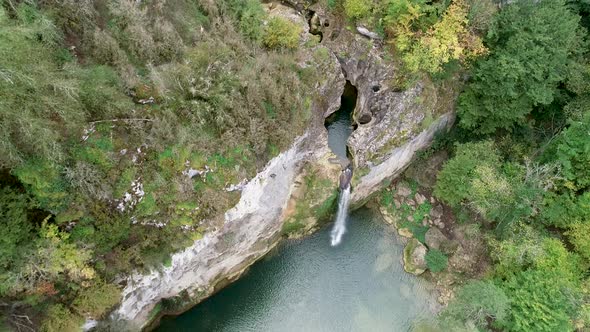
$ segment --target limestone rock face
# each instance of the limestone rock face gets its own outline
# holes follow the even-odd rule
[[[449,241],[447,237],[437,228],[435,227],[431,227],[426,233],[425,237],[426,245],[431,249],[435,249],[440,250],[441,246],[444,242]]]
[[[439,228],[435,227],[431,227],[426,233],[425,238],[426,245],[431,249],[435,249],[439,250],[448,255],[454,253],[457,249],[459,245],[457,242],[451,240],[444,234],[442,232]]]
[[[222,285],[234,280],[249,266],[263,256],[277,244],[283,234],[285,222],[294,218],[293,204],[299,203],[298,196],[311,205],[309,210],[329,198],[337,189],[341,166],[329,164],[328,160],[334,156],[328,146],[327,133],[324,127],[324,114],[326,110],[333,112],[338,109],[345,82],[340,66],[335,56],[326,50],[327,56],[320,65],[325,78],[316,85],[317,96],[312,106],[312,120],[306,133],[296,139],[289,149],[273,159],[254,177],[242,187],[240,202],[221,217],[224,221],[222,227],[208,232],[191,246],[173,255],[171,265],[148,273],[139,273],[126,277],[121,302],[109,319],[127,321],[133,330],[142,328],[149,323],[151,312],[161,300],[187,294],[191,301],[188,306],[196,304],[215,292],[217,284]],[[299,182],[306,172],[311,172],[324,183],[333,180],[333,188],[300,188]],[[306,25],[305,18],[292,8],[278,5],[269,9],[272,15],[280,15]],[[318,45],[310,49],[301,49],[301,67],[308,66],[317,50],[326,47]],[[311,229],[318,219],[306,215],[299,218],[307,229]]]
[[[427,268],[425,257],[427,252],[427,248],[421,243],[417,239],[413,238],[408,243],[404,249],[403,261],[404,263],[404,270],[409,273],[417,275],[424,273]]]
[[[441,98],[431,84],[419,82],[407,87],[402,84],[396,66],[386,48],[382,47],[382,41],[360,33],[356,30],[347,29],[346,22],[326,11],[318,2],[307,9],[313,12],[314,32],[323,35],[321,45],[327,47],[337,58],[345,77],[358,91],[357,101],[353,116],[353,120],[357,126],[347,142],[355,171],[353,179],[352,206],[357,207],[363,204],[372,193],[382,189],[383,185],[396,177],[407,167],[414,157],[416,152],[428,146],[436,133],[446,130],[453,124],[455,117],[451,106],[443,105],[441,100],[453,100],[453,96]],[[334,110],[329,110],[325,114],[326,118]]]

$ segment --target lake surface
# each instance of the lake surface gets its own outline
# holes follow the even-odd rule
[[[335,247],[330,246],[330,225],[302,240],[286,241],[274,252],[252,266],[249,272],[237,281],[181,316],[164,318],[157,331],[163,332],[192,331],[278,331],[324,331],[328,332],[357,331],[408,331],[417,317],[431,316],[437,305],[429,283],[404,272],[401,262],[403,249],[390,226],[386,225],[373,211],[363,208],[351,214],[348,220],[348,230],[339,246]]]

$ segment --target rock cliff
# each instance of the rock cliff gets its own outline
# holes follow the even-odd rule
[[[328,148],[326,131],[323,125],[324,119],[339,108],[339,100],[347,79],[358,89],[357,107],[354,112],[354,122],[357,127],[348,142],[355,173],[353,181],[353,205],[360,206],[385,183],[399,174],[412,160],[416,152],[428,146],[436,133],[449,127],[455,118],[452,112],[437,115],[433,112],[434,104],[424,103],[422,99],[425,89],[423,83],[401,92],[394,87],[395,66],[387,60],[380,45],[363,34],[348,30],[333,17],[323,12],[321,7],[303,1],[297,6],[302,12],[275,4],[268,10],[299,22],[309,34],[308,20],[315,22],[315,33],[321,32],[322,42],[312,48],[307,48],[303,61],[318,61],[318,53],[325,64],[325,79],[318,83],[315,93],[313,120],[307,132],[296,140],[289,149],[271,160],[266,167],[244,186],[238,204],[225,213],[223,226],[207,234],[191,246],[173,256],[170,266],[146,274],[138,273],[127,278],[121,303],[111,316],[110,320],[127,321],[135,327],[143,327],[159,315],[157,304],[164,299],[178,298],[182,295],[183,301],[174,311],[181,311],[211,295],[220,287],[237,278],[246,268],[273,248],[291,227],[307,232],[313,229],[318,221],[333,204],[340,168],[327,161],[334,156]],[[425,122],[429,114],[437,117]]]

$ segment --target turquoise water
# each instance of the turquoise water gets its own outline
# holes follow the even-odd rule
[[[214,296],[180,316],[165,318],[157,331],[175,331],[282,331],[407,331],[417,317],[431,315],[436,306],[431,287],[424,281],[404,272],[401,264],[402,248],[389,225],[384,224],[370,209],[360,209],[349,216],[347,233],[342,243],[336,247],[330,246],[330,225],[313,235],[302,240],[286,241],[274,252],[255,264],[246,275]]]

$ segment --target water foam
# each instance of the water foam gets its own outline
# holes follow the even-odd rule
[[[345,189],[341,190],[340,196],[339,198],[338,209],[335,223],[332,230],[330,234],[331,240],[331,245],[336,246],[340,244],[342,240],[343,236],[346,232],[346,222],[348,214],[348,210],[350,199],[350,195],[351,189],[349,184]]]

